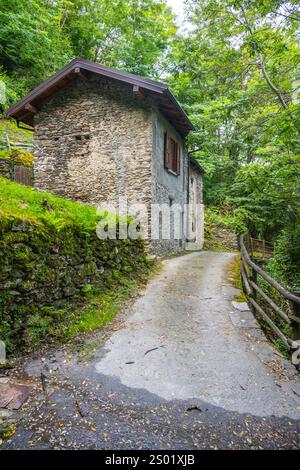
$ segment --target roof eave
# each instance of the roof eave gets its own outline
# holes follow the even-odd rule
[[[185,122],[187,125],[189,129],[189,131],[192,131],[196,129],[189,119],[187,115],[174,96],[171,91],[167,88],[164,93],[165,93],[172,102],[173,104],[177,109],[183,117]]]
[[[195,158],[190,156],[189,158],[190,160],[191,165],[202,174],[205,174],[205,170],[204,169],[200,164]]]
[[[185,138],[189,132],[195,129],[186,114],[168,88],[166,84],[145,78],[97,64],[84,59],[76,58],[56,73],[34,89],[18,102],[11,106],[6,112],[7,115],[14,118],[18,121],[28,123],[33,121],[33,115],[26,111],[26,106],[30,106],[32,102],[38,102],[39,98],[43,100],[49,89],[54,88],[62,82],[68,83],[70,77],[72,81],[72,74],[75,74],[75,69],[79,68],[81,70],[98,74],[109,79],[117,80],[126,83],[139,86],[142,89],[161,96],[164,95],[170,102],[175,111],[178,130]],[[21,110],[25,113],[20,114]]]

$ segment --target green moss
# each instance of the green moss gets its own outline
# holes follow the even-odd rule
[[[0,138],[5,139],[8,137],[11,144],[12,145],[17,142],[31,145],[33,142],[33,133],[26,129],[18,128],[16,121],[13,119],[9,119],[5,116],[0,114]]]
[[[12,219],[16,222],[18,218],[21,225],[25,223],[32,224],[41,223],[45,226],[54,228],[56,230],[61,230],[76,226],[81,230],[86,229],[87,231],[94,230],[97,224],[103,217],[103,215],[97,215],[94,207],[79,204],[53,195],[45,192],[40,192],[30,187],[24,186],[0,177],[0,230],[3,223]]]
[[[135,276],[136,277],[122,279],[125,282],[120,282],[112,288],[93,289],[91,285],[84,286],[85,300],[81,305],[68,305],[66,308],[60,309],[50,306],[39,309],[28,317],[26,328],[26,343],[29,348],[38,347],[47,337],[47,340],[62,342],[71,341],[74,336],[92,332],[100,328],[112,320],[128,299],[132,297],[133,292],[148,278],[149,272],[147,269]]]
[[[13,423],[8,422],[6,423],[2,423],[0,418],[0,439],[7,439],[11,438],[14,434],[16,430],[16,425]]]
[[[235,300],[238,302],[247,302],[247,300],[246,296],[243,292],[243,288],[242,283],[240,268],[240,255],[236,255],[232,261],[231,262],[228,268],[229,279],[231,283],[235,288],[240,290],[239,294],[235,296]]]
[[[101,218],[94,207],[82,205],[0,178],[0,261],[2,268],[0,290],[0,336],[6,343],[8,353],[18,349],[35,347],[47,338],[57,339],[68,338],[72,335],[85,331],[90,331],[101,326],[111,319],[119,307],[118,301],[124,297],[141,275],[147,274],[151,266],[145,257],[143,241],[133,240],[99,240],[96,234],[96,225]]]
[[[118,283],[114,289],[107,289],[101,292],[95,293],[88,305],[84,307],[80,315],[75,315],[75,321],[65,329],[65,336],[70,337],[76,334],[97,329],[112,320],[116,314],[123,306],[126,301],[131,298],[133,293],[147,278],[150,272],[147,269],[137,276],[132,276],[131,278],[123,277],[123,282],[119,279]]]
[[[32,153],[26,150],[22,149],[6,149],[4,150],[0,150],[0,159],[5,160],[12,164],[18,164],[26,166],[32,166],[33,162],[33,157]]]
[[[8,160],[10,155],[10,149],[3,149],[5,150],[0,150],[0,159]]]
[[[91,261],[80,267],[79,274],[82,278],[83,277],[91,276],[97,273],[97,266],[95,262],[93,261]]]

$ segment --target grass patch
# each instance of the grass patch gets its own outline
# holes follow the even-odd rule
[[[28,343],[34,348],[38,347],[45,342],[45,337],[49,343],[72,342],[74,338],[81,336],[81,335],[94,332],[113,320],[116,315],[124,306],[125,302],[129,300],[140,287],[145,284],[154,268],[153,266],[137,276],[129,278],[125,277],[119,279],[117,285],[111,288],[103,288],[99,289],[95,288],[89,292],[85,299],[81,303],[70,305],[62,309],[56,309],[53,307],[49,307],[37,313],[36,322],[33,322],[28,326],[27,333],[29,339]],[[44,314],[48,311],[48,315]]]
[[[146,278],[146,274],[138,279],[125,279],[119,280],[119,284],[113,291],[106,289],[106,292],[99,292],[95,291],[87,302],[87,305],[80,309],[80,312],[76,311],[71,315],[70,321],[62,331],[63,337],[66,339],[78,334],[88,332],[92,332],[108,323],[114,318],[116,314],[122,307],[125,301],[127,301],[131,295]]]
[[[241,277],[240,266],[240,259],[241,261],[240,255],[236,255],[230,263],[228,268],[229,278],[229,279],[231,283],[235,288],[240,290],[240,293],[235,296],[235,300],[238,302],[247,302],[247,300],[246,296],[243,291],[242,281]]]
[[[212,243],[212,244],[208,242],[205,242],[204,246],[204,250],[207,251],[220,253],[229,252],[233,252],[233,249],[220,244],[216,241]]]
[[[273,338],[269,337],[274,345],[282,354],[285,358],[290,359],[291,353],[289,349],[282,341],[282,340],[277,338]]]
[[[242,280],[240,270],[240,263],[241,257],[237,254],[231,262],[228,269],[229,279],[232,285],[236,288],[240,290],[239,294],[234,297],[237,302],[247,302],[247,297],[243,291]],[[289,350],[282,341],[275,336],[273,331],[270,327],[258,313],[254,310],[254,315],[266,336],[274,345],[285,357],[289,358],[290,354]],[[278,320],[278,318],[270,308],[268,304],[263,300],[265,299],[260,298],[260,303],[262,303],[264,310],[266,310],[271,318],[277,325],[287,336],[291,335],[290,327],[286,325],[282,322]],[[268,294],[272,297],[269,291]],[[265,286],[265,290],[267,290],[266,285]]]
[[[4,140],[8,137],[12,147],[14,143],[22,143],[32,145],[33,141],[33,132],[24,129],[18,128],[16,121],[13,119],[9,119],[0,114],[0,139]]]
[[[94,207],[77,203],[54,195],[46,192],[40,192],[33,188],[18,184],[0,176],[0,217],[16,216],[25,221],[36,223],[40,222],[59,229],[62,229],[71,225],[76,225],[83,229],[90,230],[94,230],[98,221],[101,219],[101,214],[97,215]]]

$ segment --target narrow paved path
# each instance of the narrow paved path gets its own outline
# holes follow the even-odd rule
[[[41,372],[47,376],[46,393],[39,392],[23,409],[17,433],[4,447],[9,448],[113,448],[117,449],[146,448],[178,449],[215,448],[299,448],[300,390],[299,375],[291,364],[277,353],[267,341],[250,312],[236,310],[231,303],[237,291],[228,284],[228,264],[235,255],[228,253],[196,252],[164,261],[162,271],[152,279],[141,296],[113,324],[111,330],[95,335],[83,348],[95,347],[92,357],[83,359],[82,348],[77,356],[64,349],[28,363],[26,369],[29,376],[39,379]]]
[[[114,334],[106,346],[107,353],[96,366],[97,371],[103,374],[116,376],[125,386],[144,389],[168,400],[177,399],[199,398],[229,410],[264,416],[272,415],[281,416],[300,417],[300,409],[297,410],[297,401],[294,393],[283,393],[266,363],[275,359],[272,349],[263,336],[251,313],[235,311],[230,301],[238,291],[231,287],[228,280],[227,265],[234,255],[226,253],[194,252],[196,253],[166,261],[162,274],[151,283],[143,296],[137,301],[132,310],[132,315],[123,329]],[[243,330],[247,327],[262,344],[246,338]],[[288,369],[293,376],[294,368],[288,364]]]

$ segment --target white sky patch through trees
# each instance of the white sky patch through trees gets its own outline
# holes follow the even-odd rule
[[[184,0],[167,0],[168,7],[169,6],[170,6],[177,17],[177,20],[179,26],[182,22],[184,18]]]

